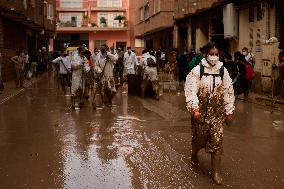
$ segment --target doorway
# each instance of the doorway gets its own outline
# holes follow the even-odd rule
[[[120,48],[119,47],[124,51],[126,51],[127,43],[128,42],[116,42],[116,48]]]

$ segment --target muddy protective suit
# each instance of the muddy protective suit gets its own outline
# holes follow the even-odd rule
[[[116,53],[114,54],[107,52],[107,56],[103,55],[100,53],[99,53],[97,62],[95,64],[95,70],[99,70],[101,71],[96,71],[97,73],[101,72],[101,75],[99,79],[99,86],[97,86],[97,90],[100,90],[103,100],[106,96],[109,103],[111,103],[113,97],[116,92],[115,82],[114,75],[114,65],[115,65],[118,58],[118,56]]]
[[[78,53],[70,57],[72,70],[72,80],[71,93],[72,97],[76,98],[77,96],[78,91],[80,88],[83,92],[84,85],[84,82],[83,73],[88,71],[89,70],[90,70],[89,66],[87,63],[87,61],[86,57],[81,57]]]
[[[195,121],[192,117],[192,142],[193,148],[198,149],[205,148],[208,153],[222,154],[223,148],[222,144],[223,138],[223,127],[225,120],[225,116],[233,114],[235,108],[234,103],[235,99],[232,81],[226,68],[222,68],[224,72],[222,76],[220,74],[220,70],[224,63],[219,62],[213,67],[209,65],[204,58],[201,63],[204,68],[204,72],[203,76],[200,70],[201,66],[200,65],[196,66],[188,76],[186,81],[185,88],[185,93],[188,111],[199,110],[201,115],[200,121]]]
[[[144,97],[146,88],[150,81],[151,85],[152,83],[153,90],[155,94],[155,98],[158,99],[159,99],[159,84],[158,73],[157,66],[153,67],[150,67],[147,62],[148,58],[152,58],[156,64],[156,58],[148,53],[146,53],[142,55],[142,59],[141,61],[143,69],[143,79],[141,87],[142,97]]]

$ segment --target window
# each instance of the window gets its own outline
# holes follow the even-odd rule
[[[149,3],[147,3],[144,7],[144,19],[148,19],[150,16],[150,10]]]
[[[122,7],[122,1],[120,0],[112,0],[112,7]]]
[[[76,27],[77,25],[77,17],[72,16],[71,19],[71,25],[72,27]]]
[[[122,0],[98,0],[98,7],[122,7]]]
[[[136,38],[135,41],[135,47],[138,48],[143,48],[144,46],[144,41],[145,40],[141,39]]]
[[[264,11],[263,9],[263,5],[260,1],[257,5],[257,21],[258,21],[262,20]]]
[[[83,3],[81,2],[84,0],[61,0],[60,5],[61,8],[81,8],[83,7]]]
[[[24,9],[27,9],[27,1],[25,0],[23,0],[23,3]]]
[[[140,15],[140,21],[143,21],[144,19],[144,11],[143,7],[139,9]]]
[[[54,9],[53,4],[48,4],[47,8],[48,6],[47,13],[47,18],[51,20],[55,19],[54,18]]]
[[[46,17],[47,18],[48,6],[46,2],[44,4],[44,17]]]
[[[95,48],[101,48],[101,46],[106,44],[108,42],[105,40],[95,40]]]
[[[154,4],[154,13],[160,12],[160,0],[155,0],[153,4]]]
[[[249,22],[254,22],[254,7],[249,7]]]
[[[108,0],[98,0],[98,7],[108,7]]]
[[[114,13],[99,13],[98,16],[98,24],[99,22],[101,26],[102,26],[100,22],[100,20],[103,16],[105,18],[107,22],[107,26],[110,27],[119,27],[119,22],[118,20],[114,20],[116,16],[120,15],[124,15],[124,14],[120,12],[116,12]]]
[[[83,14],[81,13],[60,13],[59,17],[60,19],[61,25],[64,27],[72,27],[70,26],[77,27],[81,27],[82,25]]]

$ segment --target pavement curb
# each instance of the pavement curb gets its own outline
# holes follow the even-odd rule
[[[24,88],[15,89],[14,82],[15,81],[10,81],[5,83],[5,88],[0,96],[0,105],[1,105],[20,94],[24,92],[26,90],[24,89],[30,87],[34,84],[41,80],[46,73],[43,74],[31,79],[32,80],[25,80],[24,83]],[[7,89],[6,87],[7,85]]]

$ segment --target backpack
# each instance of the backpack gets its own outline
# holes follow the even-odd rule
[[[200,62],[200,81],[204,75],[207,76],[213,76],[213,91],[214,91],[216,83],[215,84],[216,80],[216,77],[221,77],[222,82],[223,82],[224,72],[224,66],[223,64],[219,70],[219,74],[209,74],[204,72],[204,67]]]
[[[199,64],[203,58],[203,56],[201,55],[196,55],[188,64],[188,66],[189,72],[193,70],[192,69],[198,65],[199,65]]]
[[[279,58],[280,63],[283,62],[284,62],[284,49],[282,49],[281,51],[280,49]]]
[[[245,79],[249,81],[251,81],[254,77],[254,71],[250,64],[246,63],[242,61],[241,60],[241,65],[242,63],[245,67],[246,71]]]
[[[147,66],[150,67],[156,67],[156,63],[152,57],[148,57],[146,61],[147,62]]]

